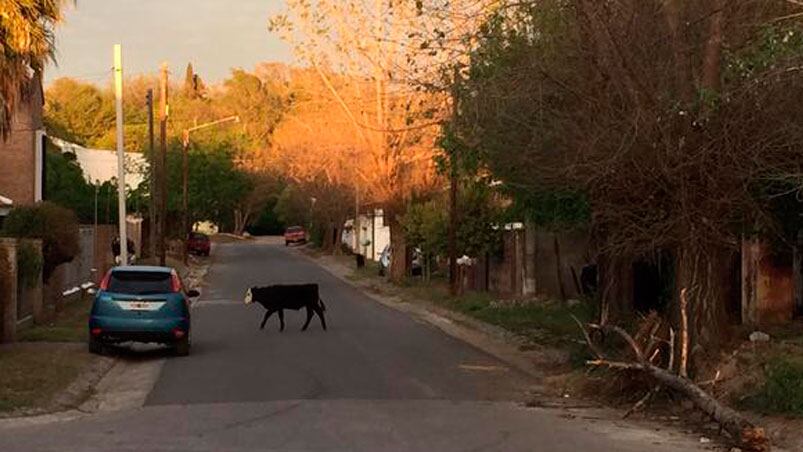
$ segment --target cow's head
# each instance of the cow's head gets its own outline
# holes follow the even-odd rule
[[[245,296],[244,300],[245,304],[249,304],[253,302],[253,297],[252,288],[249,288],[246,293]]]

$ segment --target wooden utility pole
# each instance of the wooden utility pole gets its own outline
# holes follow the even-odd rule
[[[184,265],[188,263],[188,252],[186,244],[190,227],[189,222],[188,199],[188,184],[189,170],[188,155],[190,142],[189,135],[189,130],[185,130],[182,139],[182,223],[181,227],[182,253]]]
[[[150,195],[149,216],[149,255],[151,259],[156,256],[156,234],[157,228],[156,224],[158,204],[158,197],[156,193],[156,158],[154,138],[153,92],[153,89],[147,89],[146,101],[148,116],[148,148],[149,152],[148,154],[150,167],[149,188]]]
[[[122,56],[122,48],[120,44],[114,45],[114,69],[115,89],[116,111],[116,132],[118,171],[118,204],[119,226],[120,250],[120,265],[128,265],[128,254],[126,222],[126,198],[125,175],[124,125],[123,120],[123,79]]]
[[[457,262],[457,238],[458,216],[457,208],[458,182],[458,166],[457,149],[452,142],[450,153],[450,198],[449,217],[448,240],[449,270],[449,282],[450,294],[454,296],[458,295],[460,282],[457,273],[458,269]],[[458,112],[457,104],[458,98],[457,86],[459,73],[456,69],[454,72],[452,92],[452,123],[456,123]]]
[[[354,251],[358,256],[363,254],[361,243],[361,234],[359,216],[360,218],[360,195],[359,182],[355,186],[355,206],[354,215],[353,232],[355,243]]]
[[[166,264],[166,249],[165,236],[166,232],[167,188],[167,175],[166,166],[167,144],[167,122],[169,113],[168,92],[168,66],[164,62],[161,67],[160,76],[160,91],[159,108],[160,130],[160,151],[157,159],[158,203],[159,208],[158,229],[158,246],[159,262],[162,267]]]

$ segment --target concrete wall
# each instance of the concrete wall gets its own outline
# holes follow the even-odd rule
[[[0,238],[0,343],[4,343],[13,342],[16,338],[17,312],[17,260],[16,256],[17,248],[17,243],[15,239]]]
[[[52,316],[54,311],[58,311],[64,298],[64,292],[79,288],[86,283],[91,282],[97,285],[107,270],[113,266],[113,258],[111,248],[111,242],[117,234],[116,227],[109,225],[99,225],[96,230],[94,226],[82,226],[79,231],[80,237],[80,253],[71,262],[60,265],[54,271],[44,289],[45,316]]]
[[[37,131],[43,129],[42,114],[43,100],[39,80],[32,80],[29,89],[29,97],[20,100],[17,110],[12,119],[11,132],[7,140],[0,140],[0,153],[3,157],[3,163],[0,167],[0,194],[11,199],[15,205],[21,205],[30,204],[36,202],[37,162],[36,154],[37,146]]]
[[[21,240],[9,238],[0,238],[0,342],[7,343],[16,340],[17,331],[22,324],[42,323],[44,320],[42,316],[42,277],[40,272],[30,284],[24,284],[19,273],[19,252],[21,245],[31,246],[41,257],[41,241],[28,239]]]

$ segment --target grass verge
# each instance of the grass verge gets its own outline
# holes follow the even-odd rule
[[[593,308],[587,303],[575,303],[569,304],[546,300],[502,300],[492,294],[483,292],[470,292],[457,297],[450,296],[447,282],[443,279],[436,278],[429,282],[412,279],[399,286],[390,284],[378,275],[376,263],[368,261],[366,267],[352,271],[347,278],[381,294],[396,296],[407,302],[422,300],[502,328],[526,339],[530,344],[562,348],[568,350],[573,364],[583,365],[587,353],[585,344],[579,343],[579,329],[572,316],[576,317],[581,321],[590,321],[593,316]],[[339,259],[342,263],[346,263],[346,259]]]
[[[69,386],[89,364],[92,358],[83,347],[73,344],[18,344],[0,349],[0,408],[0,412],[8,412],[46,406],[58,394]]]
[[[44,325],[35,326],[19,332],[19,340],[23,342],[86,342],[87,338],[87,323],[88,315],[92,302],[91,296],[84,295],[82,299],[76,300],[66,305],[55,320]]]
[[[765,381],[756,393],[751,395],[744,400],[745,407],[765,414],[776,414],[789,415],[797,417],[803,417],[803,356],[779,356],[771,359],[764,368]]]

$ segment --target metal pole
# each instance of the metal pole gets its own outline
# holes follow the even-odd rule
[[[123,80],[122,57],[122,48],[120,44],[114,45],[114,65],[116,112],[117,144],[118,170],[118,210],[119,218],[121,265],[127,265],[128,261],[127,236],[126,223],[126,198],[125,175],[124,127],[123,120]]]

